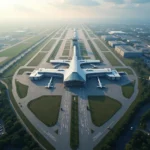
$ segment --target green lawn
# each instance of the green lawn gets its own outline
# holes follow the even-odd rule
[[[68,57],[62,56],[64,57],[59,57],[59,59],[65,60],[63,59],[68,59]]]
[[[30,66],[38,66],[47,53],[43,53],[41,52],[27,65]]]
[[[23,98],[27,96],[28,90],[28,86],[27,86],[23,84],[18,81],[16,81],[16,87],[17,93],[20,98]]]
[[[84,56],[88,56],[87,50],[86,49],[84,43],[80,41],[79,43],[81,56],[84,57]]]
[[[117,71],[121,71],[125,72],[129,75],[133,75],[133,73],[131,69],[125,68],[116,68]]]
[[[70,138],[70,144],[72,149],[75,150],[78,148],[79,144],[79,125],[78,110],[78,97],[76,96],[72,96],[72,100],[71,113],[71,126],[70,131],[71,129],[70,135],[71,133]]]
[[[41,36],[34,37],[22,43],[20,43],[20,44],[6,50],[2,52],[0,52],[0,57],[7,57],[9,58],[4,61],[0,63],[2,65],[3,64],[12,58],[16,56],[20,53],[24,51],[29,48],[40,40],[43,36],[44,35],[39,35]]]
[[[100,55],[99,54],[91,41],[92,40],[87,40],[90,47],[96,59],[102,61],[102,59]]]
[[[69,56],[69,50],[64,50],[62,54],[62,56]]]
[[[10,96],[11,102],[12,100],[13,105],[21,118],[26,125],[30,131],[36,138],[46,149],[51,150],[55,150],[55,149],[43,136],[32,124],[26,117],[20,109],[14,98],[13,94],[12,93],[12,78],[8,78],[3,80],[8,84]],[[26,61],[28,61],[41,49],[44,45],[45,44],[48,42],[49,38],[45,40],[42,44],[38,46],[32,51],[28,54],[22,59],[17,62],[18,63],[14,65],[3,74],[2,77],[5,77],[12,76],[20,66],[22,66],[28,62]]]
[[[130,83],[126,85],[122,86],[122,92],[124,97],[129,98],[131,97],[134,92],[134,86],[135,82],[131,83]]]
[[[40,50],[49,39],[45,40],[42,44],[41,42],[41,45],[38,45],[35,49],[30,52],[24,57],[21,59],[14,65],[6,71],[5,72],[2,76],[2,77],[6,77],[11,76],[14,74],[19,67],[25,65],[36,53],[40,51]]]
[[[97,126],[101,126],[102,125],[106,122],[121,108],[121,104],[117,101],[114,99],[107,96],[89,96],[88,98],[89,102],[90,110],[93,124]]]
[[[23,73],[27,71],[31,72],[35,69],[33,68],[22,68],[24,69],[20,69],[18,73],[18,75],[22,75]]]
[[[51,59],[55,59],[57,52],[58,52],[63,41],[64,40],[60,40],[54,49],[47,61],[48,62],[50,62]]]
[[[106,53],[103,53],[108,60],[111,64],[113,66],[122,66],[118,60],[109,52],[104,52]]]
[[[97,45],[101,51],[108,51],[108,49],[102,44],[100,40],[96,39],[94,39],[94,41]]]
[[[52,48],[56,41],[57,40],[53,39],[41,50],[44,51],[48,51]]]
[[[29,109],[35,114],[35,116],[45,124],[48,126],[53,126],[57,123],[59,114],[61,100],[61,96],[44,96],[40,97],[29,102],[28,105]]]

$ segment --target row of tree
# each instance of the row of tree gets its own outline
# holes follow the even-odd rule
[[[27,132],[20,122],[18,121],[16,116],[12,109],[7,97],[7,95],[5,87],[0,83],[0,92],[1,90],[0,99],[0,119],[3,121],[6,133],[4,135],[0,136],[0,150],[4,150],[17,149],[15,148],[22,150],[41,150],[41,148],[39,146],[32,138]]]
[[[99,146],[96,147],[95,150],[115,150],[116,148],[117,143],[116,142],[122,134],[128,130],[129,128],[129,124],[132,120],[136,114],[139,109],[145,104],[150,102],[150,95],[149,88],[150,90],[150,85],[148,81],[141,78],[140,80],[139,78],[139,93],[138,98],[136,103],[130,112],[124,117],[124,121],[121,121],[121,122],[118,128],[114,130],[112,129],[110,136],[105,139],[104,143],[99,143]],[[149,74],[150,72],[147,67],[143,64],[142,60],[135,60],[132,65],[132,66],[138,74],[138,76],[143,76]],[[141,148],[137,149],[132,144],[134,143],[130,142],[130,147],[132,146],[132,150],[143,150]],[[129,144],[128,143],[126,150],[130,150],[129,148]],[[143,71],[140,71],[141,70]]]

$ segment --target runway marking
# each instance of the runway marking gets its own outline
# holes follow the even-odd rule
[[[62,105],[60,106],[62,106],[64,111],[60,112],[63,114],[61,114],[60,123],[60,130],[59,135],[60,135],[64,132],[69,132],[69,105],[67,100],[69,100],[69,94],[66,90],[65,96],[62,102]]]

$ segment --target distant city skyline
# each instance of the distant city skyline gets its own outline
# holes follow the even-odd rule
[[[148,0],[6,0],[0,2],[0,15],[1,21],[8,20],[34,20],[32,19],[39,20],[46,20],[77,19],[77,18],[84,19],[106,19],[104,20],[111,19],[134,19],[136,20],[141,19],[146,20],[150,20],[149,14],[150,6],[150,1]]]

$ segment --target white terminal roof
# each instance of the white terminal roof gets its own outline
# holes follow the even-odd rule
[[[111,68],[95,69],[82,69],[81,66],[83,64],[87,64],[92,63],[90,64],[99,63],[101,62],[98,60],[78,60],[77,53],[77,48],[75,45],[73,48],[73,55],[72,60],[52,60],[49,62],[53,63],[64,64],[68,64],[69,66],[69,68],[67,69],[50,69],[40,68],[37,70],[35,70],[31,73],[30,78],[36,78],[41,77],[48,74],[48,75],[52,75],[58,77],[58,76],[62,76],[64,78],[64,82],[73,81],[81,81],[86,82],[86,75],[98,75],[103,74],[112,77],[120,77],[120,76],[116,70],[111,70]]]

